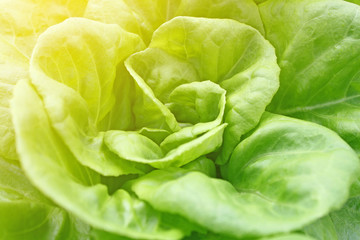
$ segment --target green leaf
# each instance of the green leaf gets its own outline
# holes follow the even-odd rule
[[[330,216],[333,222],[339,239],[349,240],[356,239],[360,237],[360,196],[355,196],[357,197],[350,198],[346,203],[340,210],[330,213]]]
[[[144,202],[133,197],[121,189],[109,196],[106,186],[99,183],[99,175],[81,165],[72,154],[53,128],[47,114],[44,104],[31,85],[25,81],[21,81],[16,86],[12,103],[12,112],[17,140],[17,148],[24,170],[33,183],[37,187],[55,202],[87,223],[96,228],[136,239],[179,239],[184,234],[181,230],[168,226],[162,221],[163,215],[153,209]]]
[[[89,239],[89,233],[90,227],[66,212],[62,209],[56,206],[32,186],[15,161],[6,161],[0,158],[0,238],[8,240],[59,239],[85,240]]]
[[[279,64],[281,68],[280,81],[280,88],[268,109],[269,111],[319,123],[335,131],[353,147],[358,154],[360,153],[360,127],[359,122],[360,112],[359,108],[360,104],[360,69],[358,64],[360,51],[360,22],[359,7],[344,1],[311,0],[297,1],[293,0],[289,1],[268,1],[260,6],[261,15],[265,25],[267,38],[275,46]]]
[[[227,124],[222,124],[194,139],[178,146],[166,153],[164,153],[163,149],[150,139],[135,132],[115,131],[109,131],[105,133],[104,141],[111,151],[118,155],[122,159],[132,162],[146,164],[156,168],[179,167],[192,161],[205,154],[212,152],[221,146],[223,131]]]
[[[90,20],[78,18],[71,18],[49,29],[40,37],[32,58],[30,72],[32,81],[43,100],[52,125],[80,163],[106,176],[117,176],[123,174],[145,173],[149,168],[140,164],[130,163],[121,159],[110,151],[103,142],[104,133],[97,129],[97,123],[107,115],[116,112],[123,113],[132,110],[132,100],[124,99],[130,94],[116,95],[125,100],[120,100],[124,105],[113,105],[120,102],[115,100],[114,85],[114,80],[123,81],[116,77],[118,66],[123,64],[123,59],[133,52],[139,50],[143,46],[141,40],[135,35],[126,32],[116,25],[103,24]],[[132,120],[132,113],[120,117]],[[129,90],[123,87],[123,91]],[[127,81],[131,79],[123,79]]]
[[[203,173],[210,177],[216,177],[217,173],[216,172],[216,167],[214,162],[210,159],[203,156],[199,158],[181,167],[183,168],[192,171],[198,171]]]
[[[358,0],[346,0],[346,1],[360,5],[360,1]]]
[[[358,239],[360,236],[360,195],[353,197],[351,197],[341,209],[330,213],[329,215],[304,228],[304,232],[309,235],[314,237],[320,240],[347,240]]]
[[[314,239],[308,236],[301,234],[293,233],[289,233],[291,234],[287,234],[275,236],[260,238],[251,238],[251,240],[314,240]],[[211,233],[206,234],[206,235],[195,233],[190,236],[191,237],[184,238],[184,240],[232,240],[239,240],[239,238],[234,238],[222,235],[215,234],[210,232]],[[243,239],[250,239],[248,238],[240,238]]]
[[[16,49],[21,54],[29,58],[30,58],[35,44],[39,35],[49,27],[61,22],[70,17],[82,16],[85,10],[87,4],[87,0],[70,1],[62,0],[14,0],[10,1],[0,1],[0,35],[3,40]]]
[[[341,207],[349,193],[349,188],[359,174],[359,160],[352,152],[351,148],[344,143],[336,134],[329,130],[311,123],[271,114],[266,114],[260,124],[251,135],[238,145],[233,154],[225,171],[227,178],[238,190],[253,193],[269,201],[273,201],[279,205],[278,211],[285,211],[288,215],[298,214],[296,221],[305,223],[311,220],[324,215],[331,210]]]
[[[31,61],[31,67],[30,71],[31,77],[35,85],[39,82],[44,82],[44,78],[48,77],[64,84],[76,90],[86,101],[92,117],[96,123],[102,120],[111,110],[115,103],[115,96],[113,90],[118,67],[129,55],[142,49],[143,45],[142,41],[135,35],[127,32],[115,25],[105,24],[81,18],[70,18],[62,23],[52,27],[42,34],[35,48]]]
[[[258,240],[316,240],[313,238],[305,235],[299,234],[293,233],[295,234],[288,234],[280,236],[268,237],[262,238]]]
[[[215,121],[219,125],[222,121],[225,105],[225,97],[226,91],[217,85],[209,81],[205,81],[201,82],[194,82],[180,85],[173,90],[169,95],[166,105],[174,115],[178,122],[186,124],[195,124]]]
[[[170,135],[170,132],[167,131],[163,129],[156,129],[144,127],[145,128],[141,128],[138,132],[142,135],[147,137],[159,145],[166,137]]]
[[[323,217],[308,225],[303,228],[304,233],[315,238],[319,240],[338,240],[338,236],[331,218],[329,215],[327,215]]]
[[[203,81],[180,85],[171,92],[167,105],[168,109],[154,98],[158,103],[160,107],[166,111],[171,111],[178,120],[190,123],[190,125],[183,128],[176,132],[169,134],[159,145],[147,137],[136,132],[116,131],[109,131],[105,133],[105,143],[111,151],[117,154],[120,158],[131,161],[142,163],[146,163],[157,168],[163,168],[171,166],[181,166],[215,150],[222,144],[222,136],[226,124],[221,125],[225,107],[225,91],[215,84],[209,81]],[[145,105],[144,109],[152,109]],[[146,83],[141,83],[146,87]]]
[[[87,1],[83,0],[72,2],[61,0],[51,0],[47,1],[41,0],[34,1],[28,0],[13,0],[11,1],[1,1],[0,6],[0,98],[0,156],[10,159],[17,159],[15,147],[14,131],[12,125],[9,107],[9,102],[12,96],[11,90],[18,80],[24,79],[28,79],[29,63],[29,59],[31,55],[38,36],[50,26],[60,22],[71,16],[81,16],[86,6]]]
[[[175,148],[189,141],[195,140],[198,137],[215,128],[221,124],[223,120],[224,112],[226,103],[225,96],[226,92],[220,86],[209,81],[205,81],[201,82],[195,82],[183,84],[175,88],[169,95],[166,105],[169,110],[173,113],[176,119],[183,128],[165,138],[161,145],[160,145],[165,152],[171,151]],[[211,152],[205,152],[201,154],[206,154]]]
[[[12,96],[13,85],[0,80],[0,137],[0,156],[9,159],[17,159],[16,149],[15,144],[15,135],[11,118],[9,102]],[[1,74],[1,68],[0,71]],[[1,45],[0,48],[1,50]]]
[[[177,16],[188,16],[212,18],[222,18],[233,19],[251,26],[263,33],[264,29],[259,15],[258,8],[252,0],[171,0],[173,1],[163,0],[144,1],[138,0],[119,0],[115,1],[109,0],[90,0],[85,13],[85,17],[107,23],[116,23],[126,30],[132,32],[141,36],[145,43],[149,43],[153,32],[162,24]]]
[[[158,124],[163,122],[156,114],[166,116],[163,121],[172,123],[178,127],[183,124],[183,128],[166,136],[159,145],[147,137],[136,132],[116,131],[110,131],[106,132],[104,141],[111,151],[117,154],[120,158],[131,161],[141,163],[146,163],[157,168],[163,168],[171,166],[181,166],[203,155],[210,153],[222,145],[222,136],[226,124],[221,125],[225,108],[225,91],[216,84],[209,81],[187,83],[180,85],[182,81],[169,81],[169,83],[159,84],[153,84],[156,90],[155,94],[148,84],[132,69],[130,69],[137,82],[139,89],[143,89],[143,96],[147,101],[140,100],[142,104],[138,103],[134,104],[143,108],[133,110],[137,118],[147,121],[146,125],[153,127],[161,127],[162,124],[158,126],[151,126],[153,122]],[[130,57],[126,63],[129,68],[138,60],[148,60],[141,55],[137,54]],[[162,100],[167,102],[162,102],[157,98],[158,92],[164,93],[167,98]],[[154,55],[150,55],[151,60]],[[153,112],[157,109],[157,113]],[[179,125],[177,121],[181,121]]]
[[[220,179],[210,178],[202,173],[176,169],[156,170],[133,181],[132,189],[140,198],[147,201],[156,209],[180,215],[216,233],[236,237],[262,236],[287,232],[298,229],[335,209],[339,209],[347,199],[351,185],[359,173],[360,165],[356,154],[343,140],[330,130],[315,124],[286,117],[269,114],[265,114],[258,127],[243,140],[235,149],[227,166],[226,177],[230,182]]]
[[[240,140],[242,135],[253,128],[259,120],[265,108],[277,90],[279,72],[273,47],[266,41],[258,31],[248,26],[232,20],[183,17],[177,17],[159,27],[155,32],[148,49],[142,52],[132,55],[126,62],[126,67],[150,100],[144,102],[150,106],[157,105],[161,106],[160,102],[167,103],[170,94],[178,86],[189,82],[210,80],[227,91],[226,99],[225,120],[228,125],[224,134],[224,142],[221,153],[218,159],[218,163],[225,163],[230,156],[233,149]],[[171,125],[174,120],[169,120],[167,125]]]
[[[6,9],[1,9],[1,5],[5,3],[1,1],[0,6],[0,60],[1,58],[0,65],[0,156],[9,159],[17,159],[15,143],[15,135],[11,118],[9,102],[12,96],[12,90],[17,81],[21,79],[28,79],[28,74],[29,62],[28,57],[21,52],[14,43],[9,42],[1,32],[3,25],[1,21],[1,16]]]

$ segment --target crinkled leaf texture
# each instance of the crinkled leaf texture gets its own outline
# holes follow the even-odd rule
[[[138,34],[147,43],[149,43],[153,32],[162,24],[177,16],[187,16],[213,18],[222,18],[233,19],[258,29],[261,33],[265,32],[262,24],[257,6],[252,0],[174,0],[170,1],[166,0],[154,0],[150,1],[134,0],[90,0],[87,7],[84,15],[88,18],[107,23],[113,23],[117,24],[126,30]]]
[[[40,38],[36,46],[31,60],[30,73],[32,81],[43,101],[52,125],[64,142],[79,161],[84,165],[106,176],[116,176],[124,174],[141,174],[150,170],[150,166],[163,168],[169,166],[181,166],[205,154],[212,152],[221,145],[223,132],[227,124],[222,124],[225,107],[225,91],[215,84],[209,81],[198,83],[191,83],[180,86],[174,90],[169,98],[169,108],[175,112],[179,112],[179,105],[187,104],[193,126],[181,129],[174,116],[165,105],[153,104],[146,104],[147,92],[152,90],[144,83],[138,84],[137,91],[131,91],[123,96],[120,91],[114,92],[115,86],[119,81],[125,84],[131,84],[131,79],[123,75],[123,60],[132,53],[141,50],[143,46],[141,39],[135,35],[124,31],[118,25],[101,23],[81,18],[71,18],[61,23],[48,29]],[[122,118],[129,117],[134,126],[139,132],[119,130],[99,132],[99,124],[111,112],[129,113]],[[150,138],[164,133],[165,137],[159,146]],[[172,126],[167,128],[162,125],[161,117],[166,122],[169,118]],[[116,105],[115,94],[120,94],[123,99]],[[188,100],[189,93],[193,93],[192,98]],[[157,103],[157,98],[149,98]],[[120,88],[123,92],[129,89]],[[126,96],[132,98],[125,101]],[[52,43],[58,43],[54,48]],[[153,129],[152,135],[149,130]],[[144,92],[140,91],[144,87]],[[212,114],[203,114],[208,112]]]
[[[112,233],[139,239],[180,239],[184,234],[180,229],[164,224],[164,214],[157,212],[144,202],[137,199],[120,189],[109,195],[106,186],[101,184],[98,174],[81,165],[67,147],[52,126],[42,100],[32,86],[27,81],[21,81],[16,85],[12,102],[12,113],[17,140],[17,148],[22,165],[31,181],[44,193],[55,202],[87,223],[96,228]]]
[[[16,160],[19,154],[22,171],[17,161],[0,159],[0,239],[96,239],[100,240],[137,239],[220,239],[225,240],[244,239],[270,240],[359,239],[359,161],[355,152],[333,131],[305,120],[319,123],[335,131],[359,153],[359,81],[360,31],[359,6],[339,0],[172,0],[83,0],[77,1],[55,0],[3,0],[0,4],[0,157]],[[302,119],[296,119],[264,112],[269,104],[268,111]],[[15,151],[12,120],[17,140]],[[66,19],[73,16],[84,16],[91,19],[79,18]],[[214,159],[222,167],[215,168]],[[9,100],[13,97],[10,115]]]
[[[209,80],[226,90],[226,103],[224,120],[228,125],[224,133],[224,140],[218,162],[222,164],[226,162],[230,156],[233,149],[240,140],[242,135],[253,128],[258,122],[264,110],[277,90],[279,69],[277,65],[274,49],[256,29],[233,20],[225,19],[211,19],[188,17],[177,17],[162,25],[155,32],[148,49],[142,52],[132,55],[125,64],[130,73],[143,91],[146,98],[143,102],[147,109],[154,109],[156,104],[167,116],[166,122],[169,128],[175,125],[171,111],[176,115],[172,107],[166,108],[171,102],[172,91],[183,84],[199,81]],[[135,113],[140,116],[149,114],[146,110],[144,114],[140,111]],[[175,116],[178,120],[182,120],[182,116]]]
[[[322,240],[348,240],[357,239],[360,235],[360,194],[350,197],[344,206],[339,210],[332,212],[328,215],[305,227],[304,232],[308,235],[312,236],[317,239]]]
[[[89,239],[89,235],[90,227],[68,213],[64,210],[56,206],[36,189],[32,185],[24,174],[17,162],[9,160],[0,159],[0,239],[13,240],[24,240],[45,239],[50,240],[61,239],[84,240]]]
[[[43,1],[21,0],[13,0],[9,1],[0,1],[0,8],[0,80],[0,156],[9,159],[17,159],[15,144],[15,137],[9,107],[9,102],[12,96],[12,89],[18,80],[28,78],[29,64],[29,59],[32,53],[33,48],[37,40],[38,36],[50,26],[60,22],[69,17],[74,16],[82,16],[86,7],[87,1],[83,0],[75,1],[63,1],[53,0]]]
[[[251,134],[236,147],[227,166],[226,177],[228,181],[211,178],[201,173],[177,169],[156,170],[135,180],[132,185],[132,190],[142,199],[147,201],[156,209],[181,215],[216,233],[236,237],[262,236],[295,230],[316,219],[323,216],[333,209],[340,208],[348,196],[350,186],[358,175],[360,168],[358,159],[356,154],[340,137],[330,130],[316,124],[290,118],[266,113],[260,123]]]
[[[173,109],[174,115],[179,117],[187,123],[194,123],[194,125],[185,127],[167,136],[159,145],[147,137],[136,132],[116,131],[109,131],[105,133],[104,141],[108,148],[123,159],[134,162],[145,163],[157,168],[164,168],[170,166],[181,166],[215,150],[221,146],[223,131],[227,124],[221,124],[223,118],[225,106],[225,91],[215,84],[209,81],[200,82],[195,82],[182,85],[178,87],[171,93],[170,97],[169,109]],[[156,99],[152,97],[160,106],[158,108],[168,112],[169,116],[173,117],[169,110]],[[146,112],[153,107],[148,108],[146,104],[142,104]],[[179,110],[185,108],[186,115],[181,115],[184,111]],[[177,124],[176,120],[172,119],[174,123]],[[144,88],[148,87],[144,84]]]
[[[84,165],[104,175],[116,176],[121,174],[142,173],[147,171],[148,167],[129,163],[121,159],[111,152],[103,143],[104,133],[99,131],[97,127],[100,121],[113,112],[129,112],[131,107],[131,99],[116,101],[115,95],[120,93],[120,98],[129,97],[126,93],[123,97],[120,92],[113,92],[116,90],[114,80],[123,81],[126,86],[130,79],[121,74],[124,59],[132,53],[141,50],[143,46],[141,39],[136,35],[126,32],[116,25],[112,24],[105,24],[82,18],[71,18],[48,29],[40,38],[35,48],[31,61],[30,71],[32,82],[35,86],[43,101],[52,126],[77,159]],[[122,118],[129,118],[132,122],[132,113],[122,115]],[[116,74],[118,73],[125,78],[118,79]],[[127,91],[125,86],[122,90]]]
[[[113,24],[105,24],[83,18],[70,18],[63,22],[48,29],[39,39],[34,50],[31,61],[30,71],[31,77],[35,85],[42,83],[49,78],[53,79],[66,85],[77,91],[86,102],[92,119],[97,124],[102,121],[107,114],[113,109],[116,101],[116,95],[121,95],[121,92],[114,92],[114,85],[115,80],[124,81],[129,81],[126,79],[116,79],[116,75],[120,73],[123,61],[131,54],[144,48],[142,41],[137,35],[126,32],[118,26]],[[129,108],[121,105],[115,108]],[[129,116],[124,115],[122,118],[131,117],[131,113]],[[47,93],[44,89],[43,92]]]

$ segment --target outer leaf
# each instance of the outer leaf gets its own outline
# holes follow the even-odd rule
[[[28,58],[19,50],[15,44],[9,42],[5,38],[1,33],[3,25],[0,20],[0,92],[0,156],[9,159],[17,159],[17,156],[15,146],[15,134],[13,128],[9,106],[9,102],[12,96],[12,90],[14,86],[19,79],[24,79],[28,78]],[[5,10],[0,8],[0,18]],[[5,3],[1,2],[0,6]]]
[[[0,238],[8,240],[24,240],[43,239],[52,240],[59,239],[84,240],[89,239],[89,232],[90,228],[52,203],[33,187],[23,173],[17,163],[0,159]]]
[[[15,144],[15,135],[11,118],[9,106],[9,100],[11,99],[13,86],[12,84],[4,83],[0,81],[0,137],[0,155],[9,159],[17,159]],[[0,71],[1,74],[1,68]],[[1,45],[0,48],[1,50]]]
[[[360,116],[360,87],[360,69],[358,63],[360,59],[360,8],[344,1],[330,1],[326,0],[278,1],[268,1],[259,6],[265,26],[267,39],[275,46],[279,64],[282,70],[280,77],[280,88],[268,109],[273,112],[291,116],[319,123],[334,130],[354,148],[360,154],[360,148],[360,126],[358,120]]]
[[[303,231],[308,235],[313,237],[319,240],[326,240],[324,239],[331,240],[338,240],[338,236],[331,218],[329,215],[327,215],[317,220],[309,225],[304,227]]]
[[[54,201],[89,224],[99,229],[137,239],[179,239],[183,233],[177,229],[171,229],[163,226],[161,214],[155,211],[145,203],[132,197],[125,190],[118,190],[113,195],[109,195],[105,186],[99,184],[98,175],[80,165],[52,128],[43,104],[40,98],[29,83],[21,81],[16,86],[12,103],[12,112],[17,140],[17,147],[23,167],[29,177],[38,188]]]
[[[342,239],[347,240],[356,239],[360,237],[360,195],[349,199],[343,208],[330,214],[332,220],[338,236],[338,239]]]
[[[76,18],[71,18],[62,23],[51,28],[41,36],[33,54],[30,71],[32,80],[44,102],[45,107],[50,118],[52,125],[75,156],[83,165],[87,166],[104,175],[118,176],[122,174],[139,173],[147,172],[148,167],[126,162],[110,152],[103,143],[104,133],[98,132],[96,126],[99,121],[114,108],[115,98],[112,92],[117,68],[128,55],[142,47],[142,42],[137,36],[126,32],[115,25],[111,25],[95,22],[91,20]],[[113,110],[121,113],[129,111],[132,101],[124,100],[122,105],[117,105]],[[130,94],[125,94],[120,97],[128,98]],[[132,121],[132,114],[123,117],[129,117]],[[124,91],[129,90],[124,87]]]
[[[170,93],[180,84],[189,82],[209,80],[218,84],[227,91],[225,115],[225,122],[229,124],[224,133],[224,144],[217,162],[225,163],[230,156],[233,149],[240,140],[241,136],[255,126],[259,120],[265,108],[278,88],[278,69],[273,48],[262,36],[258,31],[248,26],[232,20],[227,20],[184,17],[177,17],[161,26],[154,34],[148,49],[140,53],[131,56],[126,62],[127,68],[149,99],[154,99],[154,96],[161,101],[166,102]],[[153,100],[148,102],[160,105],[161,104]]]
[[[107,23],[116,23],[126,30],[140,35],[146,43],[150,42],[153,32],[162,24],[177,16],[188,16],[212,18],[224,18],[233,19],[256,28],[263,33],[264,31],[257,7],[252,0],[171,0],[173,1],[163,0],[144,1],[138,0],[90,0],[85,13],[86,17]]]
[[[46,76],[62,83],[76,90],[84,98],[88,105],[92,117],[97,123],[103,119],[110,111],[113,107],[115,102],[115,97],[113,91],[115,77],[117,73],[117,67],[122,64],[123,60],[131,54],[142,49],[143,43],[136,35],[126,32],[117,26],[105,24],[81,18],[71,18],[49,29],[40,37],[31,60],[31,77],[35,84],[40,81]]]
[[[87,4],[87,0],[68,1],[66,0],[4,0],[0,2],[0,34],[1,38],[10,45],[14,47],[23,55],[29,58],[30,57],[34,46],[39,35],[49,27],[61,22],[67,18],[74,16],[82,16]]]
[[[52,0],[48,1],[42,0],[5,0],[0,2],[0,96],[0,156],[10,159],[17,159],[15,148],[14,132],[11,120],[9,108],[9,101],[12,95],[11,92],[14,84],[20,79],[28,78],[29,59],[38,36],[47,28],[52,25],[58,23],[71,16],[81,16],[88,1],[83,0],[77,1]]]
[[[333,132],[325,128],[315,124],[280,116],[266,114],[254,132],[237,146],[228,164],[227,177],[232,184],[223,180],[210,178],[203,174],[196,172],[189,172],[178,169],[157,170],[137,179],[132,186],[133,191],[141,198],[149,202],[154,208],[181,215],[216,233],[236,237],[262,236],[295,230],[316,219],[327,214],[330,210],[341,207],[348,195],[350,186],[360,169],[358,158],[351,148]]]
[[[331,213],[327,216],[306,227],[304,230],[305,233],[316,238],[320,240],[347,240],[358,239],[360,236],[360,195],[358,195],[349,199],[345,205],[339,210]]]
[[[352,197],[360,195],[360,176],[354,183],[351,188],[350,197]]]

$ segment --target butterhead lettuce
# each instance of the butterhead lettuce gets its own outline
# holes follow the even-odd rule
[[[360,8],[356,1],[326,0],[270,0],[264,1],[242,0],[92,0],[86,1],[0,0],[0,239],[9,240],[31,239],[48,240],[118,240],[122,239],[185,240],[245,239],[264,240],[351,240],[360,238],[359,225],[360,218],[359,105]]]

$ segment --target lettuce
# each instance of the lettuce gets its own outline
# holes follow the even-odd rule
[[[69,1],[57,0],[1,0],[0,7],[0,238],[9,240],[26,239],[112,240],[121,239],[185,239],[331,240],[360,238],[359,225],[360,218],[359,107],[360,5],[339,0],[270,0],[264,1],[242,0],[154,0],[148,1],[110,0]]]

